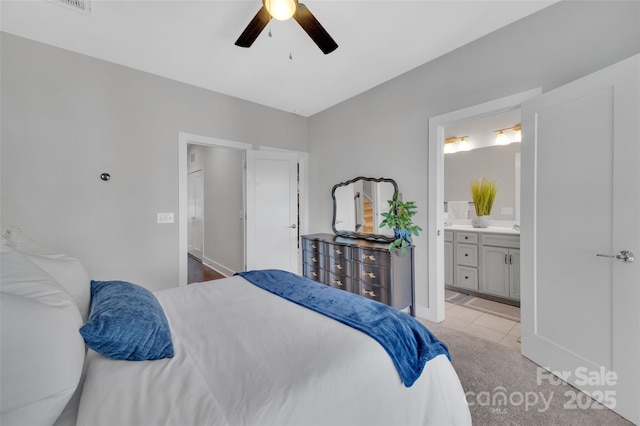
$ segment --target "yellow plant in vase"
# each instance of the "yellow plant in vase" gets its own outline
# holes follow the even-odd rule
[[[491,212],[497,191],[497,187],[495,182],[487,178],[482,178],[471,182],[471,192],[476,214],[477,217],[472,219],[472,226],[480,228],[484,228],[488,227],[488,219],[487,219]]]

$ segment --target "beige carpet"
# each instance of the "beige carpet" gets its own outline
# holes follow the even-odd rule
[[[603,407],[566,383],[552,383],[548,380],[539,380],[538,366],[517,352],[506,347],[450,328],[442,324],[433,323],[423,320],[424,324],[441,340],[448,346],[452,360],[466,394],[474,426],[513,425],[527,425],[631,426],[632,424],[615,413]]]
[[[445,299],[447,302],[462,306],[478,311],[491,314],[497,316],[511,320],[516,322],[520,322],[520,308],[515,306],[510,305],[459,293],[449,290],[445,290]]]

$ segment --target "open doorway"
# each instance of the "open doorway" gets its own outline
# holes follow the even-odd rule
[[[299,270],[300,266],[298,246],[298,235],[307,232],[308,214],[308,203],[306,199],[308,154],[266,147],[179,132],[178,143],[179,229],[179,286],[187,285],[188,277],[188,257],[189,245],[188,230],[189,206],[188,176],[190,155],[188,146],[192,145],[196,148],[219,148],[218,155],[240,155],[243,161],[229,173],[240,173],[242,177],[242,188],[234,187],[234,196],[240,196],[243,204],[223,203],[227,213],[223,219],[216,209],[211,212],[215,217],[215,221],[222,225],[236,221],[242,223],[242,237],[230,237],[238,239],[234,243],[241,244],[244,249],[241,256],[235,255],[243,260],[241,264],[229,269],[229,273],[251,269],[257,269],[258,260],[270,259],[266,267],[276,267],[294,272]],[[287,210],[292,213],[285,217],[281,213],[275,216],[286,221],[281,227],[273,221],[265,220],[274,216],[273,201],[269,195],[285,189],[288,193]],[[219,201],[228,199],[224,192],[230,190],[230,186],[225,184],[229,180],[226,174],[220,172],[236,162],[227,164],[213,166],[220,169],[217,174],[220,192],[213,196]],[[270,231],[277,228],[289,236],[286,249],[273,246],[275,239],[268,236],[263,231]],[[288,162],[289,178],[275,182],[283,173],[271,173],[275,169],[267,164],[270,160]],[[226,239],[214,238],[216,249],[225,250],[230,242]],[[203,259],[208,257],[207,238],[205,229],[205,237],[203,243]],[[204,216],[208,216],[207,193],[204,197]],[[224,270],[224,263],[212,261],[215,268]],[[207,172],[203,175],[205,191],[207,187]],[[288,259],[286,268],[282,267],[284,258]],[[277,206],[281,208],[283,203],[279,202]],[[274,259],[277,254],[282,258]],[[196,164],[194,170],[200,167]]]
[[[188,253],[222,275],[227,276],[244,269],[245,238],[244,233],[245,226],[244,201],[244,151],[225,147],[189,143],[187,147],[188,221]]]
[[[435,232],[429,233],[428,249],[429,253],[428,302],[428,308],[423,312],[418,314],[431,321],[440,322],[445,318],[445,238],[451,238],[445,227],[444,164],[444,150],[446,129],[457,123],[461,123],[515,110],[524,102],[537,96],[542,92],[539,88],[529,91],[446,114],[429,119],[429,193],[428,222],[435,225]],[[477,246],[475,260],[471,261],[477,263],[482,256],[477,250],[482,248]],[[468,274],[468,280],[473,281],[474,277],[479,284],[480,279],[477,275]],[[472,258],[474,254],[471,249],[466,258]],[[507,262],[511,259],[507,253]]]

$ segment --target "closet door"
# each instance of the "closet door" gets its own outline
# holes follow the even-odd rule
[[[247,270],[258,269],[279,269],[298,273],[298,193],[297,189],[298,173],[298,162],[296,153],[273,151],[247,151],[247,176],[246,180],[247,208],[247,245]]]

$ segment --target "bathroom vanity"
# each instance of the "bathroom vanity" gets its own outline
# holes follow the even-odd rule
[[[520,237],[519,232],[508,228],[491,227],[487,228],[474,228],[470,226],[454,226],[445,229],[444,233],[445,265],[445,287],[450,290],[463,292],[519,306],[520,300]]]

